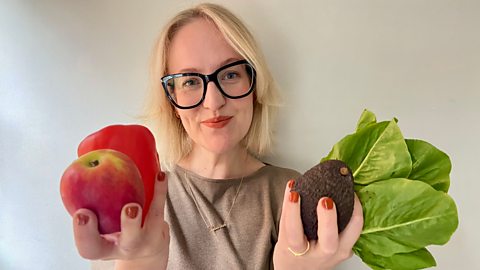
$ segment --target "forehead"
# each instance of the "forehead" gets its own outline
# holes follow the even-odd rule
[[[206,73],[212,72],[228,59],[243,59],[228,43],[222,34],[212,22],[202,18],[198,18],[188,23],[179,29],[173,38],[167,57],[168,69],[168,73],[175,73],[185,70],[189,70]]]

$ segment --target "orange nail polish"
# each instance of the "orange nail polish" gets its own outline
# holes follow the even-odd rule
[[[137,217],[138,213],[138,209],[139,210],[137,206],[130,206],[132,207],[127,207],[126,210],[126,214],[129,218],[133,219]]]
[[[77,224],[80,225],[86,225],[88,223],[89,219],[89,217],[87,215],[79,214],[77,216]]]
[[[322,202],[322,204],[323,208],[327,210],[331,210],[333,207],[334,203],[332,199],[328,197],[325,197]]]
[[[290,202],[297,203],[299,199],[299,195],[298,192],[294,191],[291,191],[289,197]]]
[[[288,181],[288,186],[291,190],[295,184],[295,180],[293,179],[292,179]]]

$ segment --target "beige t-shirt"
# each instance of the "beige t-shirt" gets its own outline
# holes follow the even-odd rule
[[[170,247],[168,269],[273,269],[273,250],[278,237],[279,223],[285,187],[289,179],[296,178],[301,174],[293,170],[270,165],[266,165],[250,175],[243,178],[225,179],[212,179],[203,177],[177,166],[173,171],[167,173],[168,177],[168,192],[166,206],[166,220],[170,226]],[[207,227],[224,225],[225,222],[227,226],[213,232]]]

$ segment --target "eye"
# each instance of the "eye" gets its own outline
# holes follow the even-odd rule
[[[239,77],[239,74],[235,72],[229,72],[225,74],[224,79],[230,80]]]
[[[186,89],[195,88],[196,88],[202,84],[201,80],[199,78],[195,78],[191,77],[186,79],[182,82],[182,88]]]

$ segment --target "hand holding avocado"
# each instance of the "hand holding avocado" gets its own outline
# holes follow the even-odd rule
[[[362,207],[358,198],[353,191],[353,182],[348,184],[352,177],[344,168],[342,162],[334,161],[314,167],[303,176],[296,180],[290,180],[285,191],[280,226],[279,237],[274,252],[275,269],[303,269],[330,270],[353,255],[352,248],[362,232],[363,220]],[[323,193],[329,185],[316,187],[304,194],[303,198],[298,192],[294,190],[294,186],[305,187],[311,176],[313,178],[334,167],[334,173],[345,174],[345,187],[351,189],[350,195],[352,200],[343,205],[337,205],[329,196],[337,198],[330,193]],[[312,212],[315,220],[309,219],[313,223],[302,221],[302,218]],[[342,232],[339,235],[338,226],[342,222],[347,222]],[[337,215],[339,209],[347,210],[347,215]],[[303,205],[308,205],[308,212],[303,211]],[[321,197],[319,201],[308,197]],[[303,202],[308,199],[310,203]],[[304,182],[297,185],[298,181]],[[315,191],[321,191],[314,195]]]

